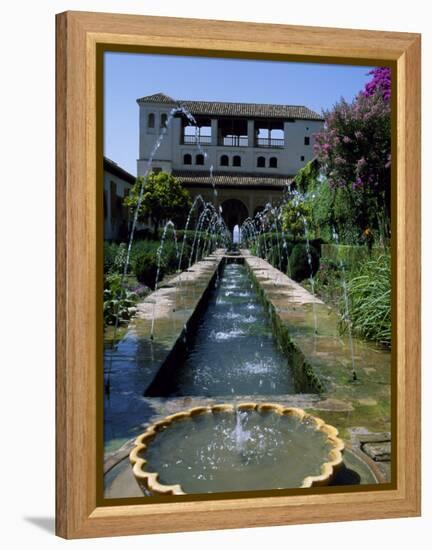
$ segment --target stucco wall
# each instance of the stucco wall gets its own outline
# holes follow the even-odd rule
[[[209,169],[212,164],[215,171],[230,173],[231,172],[260,173],[267,175],[293,175],[313,157],[314,134],[322,127],[322,121],[304,120],[298,120],[284,123],[285,148],[251,147],[234,147],[211,145],[203,145],[202,148],[208,155],[204,165],[196,165],[195,160],[200,151],[196,145],[181,145],[181,122],[180,118],[174,118],[171,123],[161,144],[154,157],[153,167],[158,167],[165,171],[176,169],[196,170],[200,171]],[[160,131],[160,118],[162,114],[169,115],[170,106],[166,104],[148,103],[142,103],[139,108],[140,112],[140,157],[138,161],[138,175],[143,175],[152,149]],[[148,128],[147,122],[149,113],[155,114],[155,128]],[[266,158],[266,168],[257,168],[257,159],[260,155]],[[235,168],[232,164],[233,155],[239,155],[241,159],[241,166]],[[184,165],[183,158],[186,153],[192,154],[192,165]],[[278,159],[277,168],[269,168],[269,158],[274,156]],[[222,155],[229,155],[229,166],[221,166],[220,159]],[[305,145],[304,137],[309,137],[310,145]]]

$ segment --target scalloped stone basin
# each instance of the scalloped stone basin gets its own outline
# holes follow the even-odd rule
[[[177,494],[264,490],[303,487],[328,484],[337,468],[342,462],[343,441],[337,437],[337,430],[320,419],[306,413],[300,409],[271,404],[242,403],[236,407],[230,404],[195,408],[169,416],[151,425],[136,441],[136,445],[130,455],[134,475],[145,492],[152,494]]]

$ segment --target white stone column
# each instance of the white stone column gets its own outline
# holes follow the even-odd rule
[[[247,123],[248,127],[248,146],[250,147],[254,147],[255,145],[255,133],[254,128],[255,124],[253,123],[256,122],[252,119],[248,119]]]
[[[217,145],[218,133],[218,120],[216,119],[211,119],[211,143],[214,147],[215,146]]]

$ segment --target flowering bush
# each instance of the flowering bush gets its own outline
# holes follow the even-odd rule
[[[391,97],[391,69],[388,67],[379,67],[372,69],[369,74],[373,75],[372,80],[366,84],[364,90],[359,93],[367,97],[370,97],[376,94],[380,94],[385,101],[389,101]]]
[[[355,221],[361,233],[368,227],[377,230],[383,241],[389,237],[390,201],[391,134],[390,123],[390,108],[391,80],[390,69],[384,67],[371,70],[373,77],[351,104],[342,98],[331,111],[324,111],[325,125],[324,130],[316,135],[315,151],[320,162],[325,168],[328,184],[332,189],[344,189],[347,195],[345,199],[352,204],[356,217]]]

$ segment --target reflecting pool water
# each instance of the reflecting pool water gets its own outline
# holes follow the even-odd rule
[[[179,483],[185,493],[196,493],[291,488],[301,486],[305,477],[321,474],[321,465],[329,460],[329,454],[332,446],[326,434],[317,430],[314,422],[272,412],[243,411],[236,414],[223,412],[197,415],[191,418],[174,422],[156,435],[142,455],[146,462],[146,471],[159,472],[159,482],[168,485]],[[245,437],[239,438],[239,424]]]
[[[227,264],[209,299],[208,305],[197,328],[185,360],[180,364],[170,369],[158,383],[161,396],[213,396],[270,395],[295,393],[293,378],[286,357],[277,347],[264,309],[258,299],[245,266],[240,263]]]

